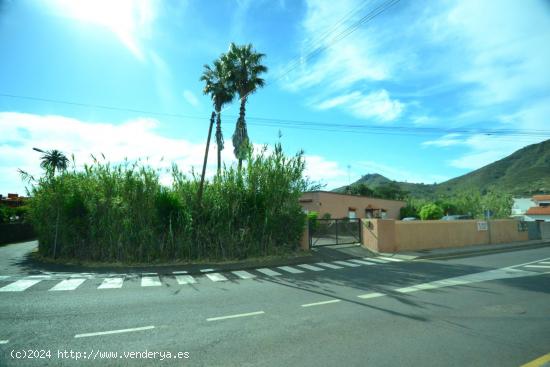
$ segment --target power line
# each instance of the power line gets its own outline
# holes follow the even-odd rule
[[[333,123],[317,121],[267,118],[263,117],[247,116],[249,123],[253,125],[272,127],[284,127],[294,129],[349,133],[362,133],[382,135],[437,135],[441,134],[480,135],[530,137],[550,137],[550,130],[536,129],[495,129],[473,128],[447,128],[394,125],[388,126],[372,125],[356,123]],[[207,117],[174,113],[170,113],[121,107],[86,103],[30,96],[24,96],[5,93],[0,93],[0,97],[14,98],[39,102],[60,104],[85,108],[102,109],[121,112],[129,112],[155,116],[159,116],[172,118],[191,119],[205,121],[209,121]],[[237,115],[226,115],[226,117],[235,118]]]
[[[324,45],[318,47],[306,55],[303,59],[306,61],[315,56],[356,31],[360,26],[373,19],[400,1],[401,0],[389,0],[384,3],[376,7],[356,22],[342,31],[333,39],[331,43]],[[299,66],[301,63],[302,58],[298,57],[294,65],[283,72],[278,76],[265,84],[266,87],[281,79]],[[255,88],[247,93],[239,99],[239,102],[246,98],[256,90]],[[233,106],[230,105],[221,111],[223,112],[231,108]]]

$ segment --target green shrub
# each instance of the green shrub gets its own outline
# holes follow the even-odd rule
[[[431,204],[425,204],[421,209],[419,215],[420,213],[420,218],[423,220],[434,220],[441,219],[443,216],[443,209],[437,205],[433,203],[429,203]]]
[[[161,260],[232,259],[280,253],[297,248],[306,218],[299,204],[300,194],[309,188],[309,184],[303,177],[304,163],[302,153],[287,158],[278,144],[270,155],[266,149],[248,160],[241,171],[233,167],[225,168],[211,182],[206,182],[201,205],[197,203],[198,180],[195,176],[187,177],[174,166],[172,170],[173,184],[168,188],[159,183],[159,172],[139,163],[115,165],[97,162],[81,171],[68,171],[43,177],[31,188],[30,217],[39,238],[39,251],[45,256],[57,256],[98,261],[147,262]]]

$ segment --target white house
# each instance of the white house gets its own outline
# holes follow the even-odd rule
[[[545,221],[550,222],[550,195],[535,195],[532,200],[535,204],[533,207],[529,208],[525,214],[525,220],[534,221]]]
[[[529,208],[536,206],[535,202],[530,198],[514,198],[513,201],[513,205],[511,211],[511,216],[520,220],[525,220],[525,214]]]

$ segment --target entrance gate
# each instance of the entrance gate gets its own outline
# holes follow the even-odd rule
[[[361,220],[356,218],[352,219],[345,218],[343,219],[312,219],[309,223],[309,235],[310,247],[329,245],[360,243],[361,241]]]

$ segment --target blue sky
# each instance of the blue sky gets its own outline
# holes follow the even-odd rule
[[[39,173],[39,154],[31,150],[33,146],[74,153],[79,164],[90,161],[90,154],[104,153],[110,160],[148,158],[152,166],[165,167],[176,161],[183,171],[200,168],[211,109],[210,99],[202,94],[200,78],[203,64],[209,63],[227,49],[229,42],[250,43],[266,56],[268,85],[248,98],[247,111],[250,137],[255,144],[272,144],[280,140],[288,154],[305,149],[308,176],[332,188],[352,182],[367,173],[381,173],[392,179],[428,183],[439,182],[468,172],[503,157],[524,146],[550,138],[550,4],[546,1],[401,1],[340,40],[348,28],[385,1],[283,1],[170,1],[2,0],[0,4],[0,168],[0,193],[24,191],[16,168]],[[223,156],[225,164],[233,164],[231,138],[239,107],[236,101],[223,112],[222,123],[227,144]],[[488,135],[474,132],[489,129],[514,129],[514,134]],[[86,105],[82,106],[10,97],[5,95],[74,102]],[[215,146],[211,149],[209,173],[214,171]],[[323,50],[313,57],[307,56],[320,46]],[[105,109],[96,106],[111,106],[122,110]],[[305,126],[293,121],[314,122]]]

